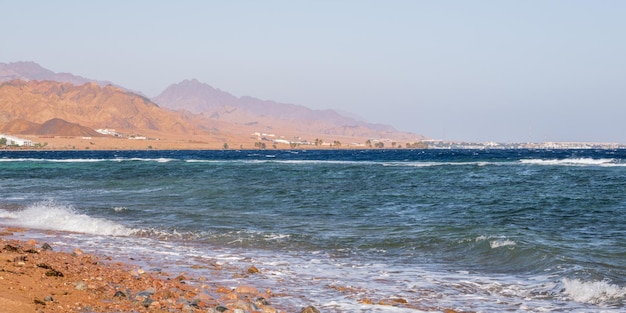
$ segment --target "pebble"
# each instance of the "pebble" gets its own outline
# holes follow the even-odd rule
[[[84,282],[79,282],[75,284],[75,289],[78,290],[84,290],[88,289],[87,283],[86,285]]]
[[[15,246],[8,244],[4,246],[3,250],[11,252],[18,252],[19,249],[20,248]]]
[[[17,256],[19,257],[15,257],[13,260],[13,262],[23,261],[24,262],[28,260],[28,257],[26,256]]]
[[[302,309],[300,312],[301,313],[320,313],[320,311],[313,306],[307,306],[307,307]]]
[[[122,298],[126,298],[126,294],[124,292],[117,290],[119,291],[116,291],[113,297],[115,298],[118,297]]]
[[[46,276],[59,277],[64,277],[63,273],[54,269],[49,269],[45,274]]]
[[[153,300],[148,297],[147,297],[142,301],[142,305],[147,308],[153,303]]]
[[[276,313],[278,312],[276,308],[269,306],[266,306],[262,307],[262,312],[265,313]]]
[[[255,304],[258,305],[270,305],[270,304],[265,298],[261,297],[255,299]]]
[[[152,288],[150,288],[136,294],[137,297],[147,297],[155,294],[156,292],[156,290]]]
[[[250,303],[246,301],[241,300],[237,300],[230,304],[229,307],[231,309],[236,310],[238,309],[244,311],[250,311],[254,310],[254,309]]]
[[[255,287],[247,285],[241,285],[236,288],[235,291],[237,293],[254,294],[254,295],[258,294],[258,290]]]

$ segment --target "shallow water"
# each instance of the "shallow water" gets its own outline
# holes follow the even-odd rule
[[[279,299],[286,306],[304,306],[310,304],[331,312],[378,311],[382,312],[413,311],[397,307],[362,305],[357,300],[402,298],[419,308],[448,308],[486,312],[502,311],[555,312],[624,311],[626,295],[626,223],[626,150],[346,150],[337,151],[130,151],[0,152],[0,223],[37,229],[67,231],[66,239],[101,252],[140,259],[155,266],[166,260],[174,270],[189,270],[192,265],[216,261],[227,266],[244,268],[253,264],[263,270],[258,283],[288,295]],[[195,275],[209,275],[196,265]],[[232,277],[221,277],[225,282],[236,283]]]

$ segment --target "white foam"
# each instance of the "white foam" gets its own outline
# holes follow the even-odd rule
[[[491,240],[490,241],[489,243],[491,248],[494,249],[502,247],[510,246],[514,246],[518,244],[516,242],[505,237],[499,236],[488,236],[482,235],[477,237],[473,240],[476,242],[479,242],[487,240]]]
[[[216,160],[211,160],[193,159],[188,159],[190,160],[185,160],[186,163],[219,163],[224,162],[226,161]]]
[[[122,225],[105,219],[92,217],[83,214],[77,213],[73,207],[56,203],[53,201],[42,201],[29,206],[22,210],[11,212],[0,210],[0,217],[10,219],[9,223],[13,225],[36,229],[66,231],[97,235],[126,236],[130,235],[135,231]]]
[[[501,247],[510,246],[515,246],[516,244],[516,242],[508,239],[503,239],[505,240],[496,240],[490,241],[490,246],[493,250],[494,249]]]
[[[607,281],[593,281],[587,282],[576,279],[570,279],[564,278],[562,282],[564,286],[564,292],[575,301],[579,302],[595,304],[599,304],[610,301],[626,298],[626,287],[621,287],[617,285],[611,284]]]
[[[173,161],[177,160],[176,159],[168,158],[119,158],[114,160],[119,161],[137,161],[150,162],[165,163]]]
[[[115,207],[112,209],[116,212],[123,212],[129,210],[125,207]]]
[[[586,158],[568,158],[566,159],[529,159],[519,161],[523,164],[548,165],[576,166],[625,166],[625,164],[620,164],[614,159],[604,158],[600,159]]]
[[[269,234],[265,234],[264,237],[267,240],[278,240],[291,237],[289,234],[282,234],[273,233]]]

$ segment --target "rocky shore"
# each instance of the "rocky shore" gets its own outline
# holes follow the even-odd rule
[[[83,253],[78,247],[71,253],[57,251],[48,243],[31,240],[23,241],[4,238],[24,230],[7,228],[0,233],[0,312],[210,312],[231,312],[246,313],[251,312],[276,313],[281,312],[272,305],[272,290],[259,290],[252,286],[242,285],[234,289],[218,285],[201,278],[192,281],[183,274],[166,273],[156,269],[143,269],[108,258]],[[299,312],[313,313],[319,311],[313,307],[295,310]],[[257,269],[252,267],[247,270],[250,275],[254,275]]]
[[[274,297],[281,297],[270,289],[262,290],[250,285],[240,285],[233,288],[221,285],[205,277],[190,277],[183,273],[168,273],[157,268],[145,269],[131,263],[125,263],[110,257],[84,253],[78,246],[71,251],[59,251],[50,243],[15,239],[15,234],[24,233],[25,229],[9,227],[0,229],[0,312],[22,313],[75,312],[103,313],[124,312],[145,312],[268,313],[321,313],[315,306],[280,308],[273,305]],[[468,312],[424,306],[417,303],[411,304],[400,298],[383,299],[355,298],[355,302],[364,305],[376,305],[391,306],[423,312],[464,313]],[[236,277],[259,275],[259,270],[251,265],[244,273],[232,273]],[[341,293],[351,294],[349,287],[328,286]],[[219,265],[215,270],[222,270]]]

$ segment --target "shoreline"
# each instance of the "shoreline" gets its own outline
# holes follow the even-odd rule
[[[31,239],[26,241],[7,237],[14,237],[29,230],[15,227],[2,227],[0,232],[0,307],[2,312],[158,312],[246,312],[281,313],[285,312],[274,307],[271,302],[274,296],[270,290],[260,290],[250,285],[239,285],[234,289],[211,282],[209,278],[196,278],[188,276],[184,273],[167,273],[157,269],[142,269],[131,263],[127,263],[105,256],[84,253],[79,247],[75,247],[72,252],[57,251],[53,245]],[[254,275],[258,269],[252,267],[247,270],[246,275]]]
[[[67,245],[56,246],[40,239],[29,239],[26,235],[31,229],[0,225],[0,312],[24,313],[29,312],[89,312],[93,313],[126,312],[199,312],[216,313],[220,312],[247,313],[308,313],[331,312],[313,304],[303,307],[295,307],[281,302],[281,298],[299,295],[274,294],[271,289],[246,283],[227,286],[208,275],[197,277],[187,272],[167,272],[158,268],[141,267],[133,258],[127,261],[93,252],[85,253],[78,247]],[[355,304],[368,311],[367,307],[386,307],[399,309],[404,312],[474,313],[439,307],[425,306],[419,303],[408,303],[405,299],[392,297],[387,299],[353,298]],[[255,280],[255,275],[261,275],[260,270],[253,265],[248,268],[223,267],[218,264],[209,264],[212,270],[237,278],[247,278],[251,281]],[[327,286],[341,294],[349,294],[354,290],[348,286]],[[168,263],[162,262],[160,267],[168,269]]]

